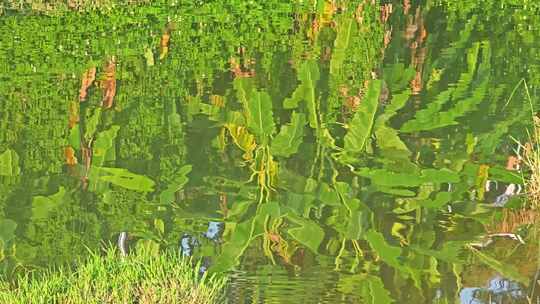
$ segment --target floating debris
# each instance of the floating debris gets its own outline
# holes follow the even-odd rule
[[[488,247],[494,242],[494,238],[508,238],[512,240],[517,241],[522,244],[526,244],[522,238],[519,234],[509,233],[492,233],[494,234],[489,234],[485,236],[478,242],[474,242],[469,244],[471,246],[478,249],[483,249]]]

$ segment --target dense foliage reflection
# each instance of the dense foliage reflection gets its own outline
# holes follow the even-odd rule
[[[0,21],[0,116],[0,241],[2,274],[7,277],[32,269],[68,263],[109,241],[126,253],[138,246],[154,251],[166,250],[203,258],[202,271],[231,273],[229,296],[233,303],[290,303],[295,298],[307,303],[491,303],[524,302],[538,298],[538,241],[536,227],[537,211],[525,200],[523,180],[529,173],[520,160],[525,153],[516,142],[527,142],[538,106],[537,89],[540,84],[538,32],[540,5],[532,1],[395,1],[391,2],[326,0],[253,2],[229,0],[220,2],[180,1],[174,5],[160,1],[92,10],[63,11],[62,6],[5,6]]]

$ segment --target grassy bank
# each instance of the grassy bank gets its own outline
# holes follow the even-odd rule
[[[63,269],[42,274],[29,275],[20,278],[14,282],[0,282],[0,303],[74,303],[171,303],[201,304],[218,303],[221,297],[225,281],[221,278],[199,275],[198,267],[193,267],[189,261],[181,257],[170,255],[153,256],[147,253],[141,252],[122,258],[113,250],[109,250],[104,256],[93,255],[73,269]]]
[[[521,80],[516,87],[516,88],[523,84],[526,100],[525,100],[530,106],[532,117],[532,131],[527,131],[527,140],[524,142],[514,139],[519,145],[518,155],[521,155],[521,160],[518,160],[518,163],[522,161],[524,166],[525,175],[523,177],[523,183],[525,186],[525,192],[528,203],[523,207],[538,212],[540,209],[540,120],[539,113],[535,113],[532,97],[531,97],[528,86],[525,80]]]
[[[524,151],[524,163],[529,172],[529,177],[525,179],[524,183],[529,203],[531,209],[540,210],[540,118],[533,116],[533,133],[529,135],[529,142],[521,146]]]

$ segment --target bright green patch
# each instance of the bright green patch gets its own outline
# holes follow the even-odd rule
[[[153,255],[146,251],[140,250],[126,257],[120,257],[112,248],[103,256],[96,254],[91,255],[88,259],[72,269],[66,268],[44,273],[34,273],[21,277],[14,282],[0,282],[0,302],[16,304],[21,303],[175,303],[200,304],[221,303],[223,289],[225,285],[225,279],[205,274],[200,276],[199,267],[186,258],[171,254]]]

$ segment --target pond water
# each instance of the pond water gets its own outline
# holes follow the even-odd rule
[[[203,267],[210,272],[223,272],[229,275],[228,303],[538,303],[539,240],[535,228],[536,213],[522,208],[527,202],[522,178],[528,174],[517,142],[526,143],[538,105],[537,89],[540,85],[540,4],[526,0],[444,1],[294,1],[268,0],[261,3],[229,0],[225,1],[182,1],[63,11],[61,7],[3,8],[0,20],[0,269],[3,277],[70,263],[105,246],[117,246],[128,252],[144,246],[156,252],[168,250],[203,259]]]

